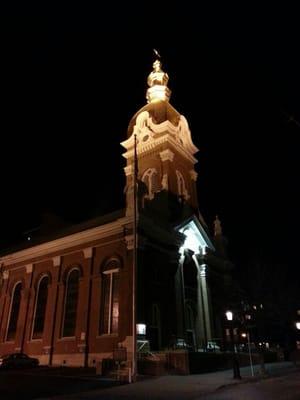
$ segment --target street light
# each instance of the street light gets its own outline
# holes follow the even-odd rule
[[[299,330],[300,330],[300,322],[296,322],[295,325],[296,325],[296,329]]]
[[[234,341],[233,328],[232,324],[233,318],[233,313],[230,311],[225,312],[226,318],[229,323],[230,340],[231,344],[232,354],[233,377],[233,379],[241,379],[239,364],[239,360],[238,359],[236,345],[235,347]]]

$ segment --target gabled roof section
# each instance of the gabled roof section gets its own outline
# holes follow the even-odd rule
[[[183,247],[192,250],[196,254],[205,253],[207,247],[215,252],[215,248],[205,230],[201,224],[198,218],[194,215],[193,215],[179,225],[174,228],[181,233],[183,233],[186,237]]]

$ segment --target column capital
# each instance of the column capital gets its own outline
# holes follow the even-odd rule
[[[131,235],[126,235],[125,238],[126,245],[128,250],[133,250],[134,246],[134,236],[133,234]]]
[[[84,255],[85,260],[86,259],[88,259],[92,258],[93,252],[93,248],[91,247],[87,248],[86,248],[82,250]]]
[[[169,161],[173,162],[174,157],[174,153],[169,149],[165,149],[167,150],[162,151],[159,153],[162,161]]]
[[[26,268],[26,273],[32,273],[33,269],[33,264],[28,264],[24,267]]]

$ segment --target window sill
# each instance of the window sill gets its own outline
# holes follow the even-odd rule
[[[95,337],[98,339],[110,337],[118,337],[118,334],[116,333],[108,333],[104,334],[98,335]]]
[[[62,337],[57,340],[58,341],[75,341],[76,339],[76,337],[74,336],[70,336],[72,337]]]

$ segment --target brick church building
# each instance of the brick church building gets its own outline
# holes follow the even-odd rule
[[[197,174],[195,170],[197,148],[193,143],[187,120],[173,108],[169,102],[171,92],[168,87],[168,75],[162,70],[160,61],[156,60],[148,79],[147,104],[134,115],[129,124],[126,140],[121,143],[124,149],[126,184],[126,209],[59,231],[50,240],[30,243],[21,248],[0,255],[1,274],[0,289],[0,353],[23,352],[38,358],[43,365],[91,366],[105,358],[111,358],[117,345],[126,348],[128,360],[133,360],[137,340],[144,339],[149,345],[151,351],[163,350],[180,344],[194,350],[205,349],[209,341],[221,335],[222,288],[231,266],[226,257],[220,221],[217,217],[211,234],[199,211],[197,195]],[[137,181],[136,197],[134,187],[135,177]],[[138,326],[137,334],[132,327]]]

